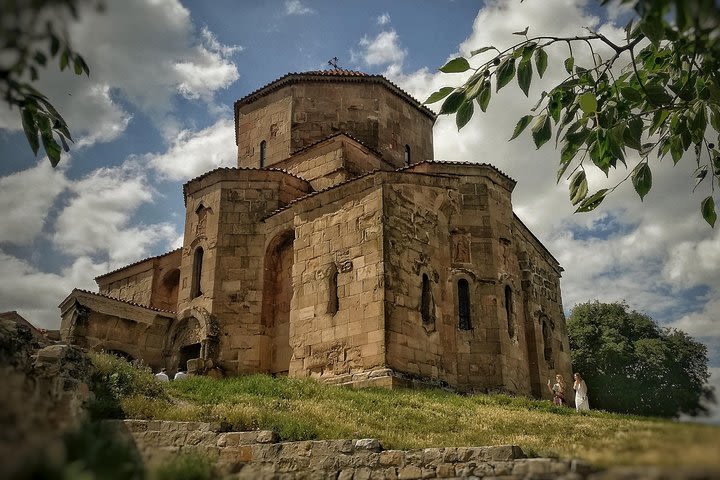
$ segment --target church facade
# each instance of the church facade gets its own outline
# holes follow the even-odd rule
[[[149,366],[214,375],[238,375],[258,372],[316,378],[334,384],[361,386],[441,385],[468,392],[496,390],[547,398],[546,380],[559,373],[570,379],[569,347],[559,285],[562,267],[512,211],[511,194],[516,182],[487,163],[435,161],[431,134],[436,115],[384,77],[339,69],[289,74],[239,99],[234,105],[238,168],[216,168],[184,184],[183,190],[186,212],[183,247],[97,277],[99,293],[75,290],[61,303],[61,335],[68,342],[144,360]]]

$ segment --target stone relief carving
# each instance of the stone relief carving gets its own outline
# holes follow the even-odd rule
[[[451,240],[452,256],[453,262],[460,263],[471,263],[470,250],[470,238],[469,234],[458,232],[451,235]]]

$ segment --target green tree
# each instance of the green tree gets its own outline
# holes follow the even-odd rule
[[[641,201],[652,188],[652,164],[669,154],[676,164],[687,150],[694,151],[696,163],[694,191],[702,184],[707,194],[700,204],[701,215],[713,227],[717,217],[714,197],[720,184],[720,37],[720,5],[713,0],[615,0],[622,4],[633,4],[634,14],[625,28],[626,36],[621,43],[589,29],[587,35],[567,37],[529,35],[530,27],[514,33],[523,39],[505,50],[488,46],[472,51],[470,58],[458,57],[447,62],[440,70],[447,73],[472,72],[460,87],[443,87],[425,100],[428,104],[444,100],[439,113],[455,115],[458,129],[466,125],[473,115],[475,102],[484,113],[491,99],[494,81],[496,93],[514,79],[527,97],[534,73],[541,78],[548,67],[549,49],[566,49],[564,65],[567,76],[550,90],[542,92],[534,108],[519,120],[510,138],[516,138],[529,127],[536,149],[551,140],[554,132],[556,147],[561,146],[557,182],[566,176],[569,180],[569,197],[577,212],[591,211],[622,183],[630,179]],[[627,168],[628,174],[621,182],[591,192],[586,173],[588,168],[598,168],[606,174],[621,164]],[[581,49],[589,59],[587,64],[579,59]],[[599,53],[601,47],[610,53],[603,57]],[[604,6],[614,0],[600,0]]]
[[[593,407],[616,412],[669,417],[674,417],[683,414],[694,416],[708,413],[707,405],[716,401],[713,388],[707,384],[709,378],[707,348],[681,331],[672,329],[662,329],[647,315],[633,311],[624,303],[601,303],[596,301],[575,305],[567,322],[573,368],[582,375],[588,386],[590,402]]]
[[[52,58],[57,58],[59,70],[72,69],[76,75],[89,74],[89,68],[82,56],[72,48],[66,27],[68,21],[78,20],[78,6],[90,0],[0,0],[0,94],[5,102],[12,108],[18,107],[23,129],[33,153],[37,155],[41,143],[53,167],[59,163],[62,150],[69,151],[68,141],[73,142],[67,123],[45,95],[33,86],[42,70]],[[98,9],[103,6],[98,2]]]

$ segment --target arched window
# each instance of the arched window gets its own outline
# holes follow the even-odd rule
[[[513,315],[513,299],[512,290],[510,286],[505,286],[505,305],[507,324],[508,334],[512,339],[515,335],[515,325]]]
[[[404,163],[406,166],[410,165],[411,159],[411,151],[410,147],[407,143],[404,148]]]
[[[330,273],[328,277],[329,281],[328,288],[328,298],[327,313],[335,315],[339,310],[338,280],[338,273],[337,268],[333,265],[331,268]]]
[[[261,169],[265,166],[266,148],[266,141],[264,140],[260,142],[259,149],[259,165]]]
[[[191,287],[191,299],[198,297],[202,294],[201,287],[201,282],[203,259],[203,251],[202,247],[198,247],[195,251],[194,255],[193,264]]]
[[[458,328],[461,330],[472,330],[471,321],[470,294],[468,281],[465,279],[460,279],[457,283],[458,305]]]

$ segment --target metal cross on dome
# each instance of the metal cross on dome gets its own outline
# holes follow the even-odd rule
[[[336,56],[334,57],[328,61],[328,64],[332,66],[335,69],[339,69],[338,62],[339,60]]]

